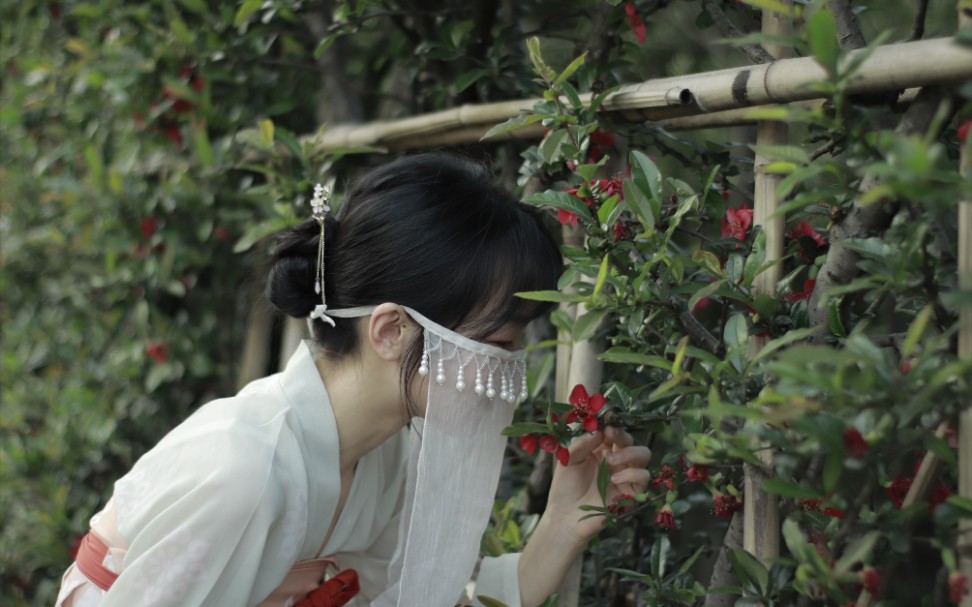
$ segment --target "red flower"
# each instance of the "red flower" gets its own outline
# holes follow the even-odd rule
[[[784,300],[792,304],[793,304],[801,300],[809,299],[815,286],[815,279],[807,279],[803,286],[803,291],[785,294],[782,296]]]
[[[569,225],[572,227],[577,227],[578,221],[578,216],[575,214],[570,212],[563,209],[558,209],[557,217],[560,224],[563,225]]]
[[[167,345],[163,342],[149,342],[145,348],[146,355],[158,364],[164,363],[167,359]]]
[[[651,486],[656,489],[663,485],[670,491],[674,490],[673,482],[674,472],[670,466],[664,465],[658,476],[651,481]]]
[[[709,477],[709,466],[698,464],[693,464],[686,472],[687,479],[692,482],[699,482],[706,483]]]
[[[634,497],[629,494],[621,494],[613,498],[612,502],[608,507],[609,512],[618,516],[623,514],[628,511],[630,507],[634,504]]]
[[[613,148],[615,144],[614,136],[610,133],[599,129],[590,134],[590,143],[588,159],[590,163],[596,163],[603,158],[605,149]]]
[[[576,421],[581,423],[586,431],[591,432],[595,432],[599,426],[598,420],[596,414],[602,410],[606,402],[604,397],[600,394],[588,395],[586,390],[583,385],[579,384],[574,387],[569,398],[569,402],[574,408],[568,415],[565,422],[569,424]]]
[[[968,137],[970,130],[972,127],[972,120],[967,120],[959,126],[957,130],[957,136],[960,143],[964,144]]]
[[[857,429],[852,427],[846,430],[843,435],[844,448],[847,455],[852,458],[857,459],[862,459],[868,451],[869,445]]]
[[[149,240],[155,233],[158,227],[158,219],[155,217],[147,217],[140,222],[140,229],[144,240]]]
[[[900,475],[893,480],[889,486],[885,488],[886,493],[892,501],[896,509],[901,509],[904,499],[911,487],[913,478]]]
[[[646,41],[647,35],[646,27],[641,19],[637,14],[636,9],[633,2],[630,1],[625,4],[625,11],[629,27],[634,35],[639,44],[643,45]]]
[[[735,512],[741,509],[742,505],[736,497],[731,495],[720,494],[715,496],[713,501],[714,515],[718,518],[731,519]]]
[[[619,242],[631,238],[632,235],[630,230],[623,222],[619,221],[615,223],[612,229],[612,235],[614,242]]]
[[[605,198],[609,198],[615,195],[623,198],[623,190],[622,179],[620,175],[618,175],[610,179],[601,179],[594,182],[598,191],[604,194]],[[588,206],[591,206],[591,202],[587,201]]]
[[[860,583],[862,584],[864,590],[869,594],[875,597],[879,595],[882,581],[882,574],[873,568],[866,568],[858,573]]]
[[[960,603],[964,597],[969,593],[968,580],[965,576],[957,572],[952,572],[948,578],[949,594],[950,601],[954,603]]]
[[[721,219],[721,236],[724,238],[734,238],[741,241],[746,239],[748,231],[752,224],[753,216],[753,211],[744,205],[738,209],[727,209],[726,217]]]
[[[827,246],[827,241],[810,225],[808,221],[804,220],[799,223],[795,229],[788,234],[790,238],[797,240],[801,237],[805,237],[810,239],[819,247],[823,247]]]
[[[559,447],[556,452],[555,456],[558,461],[561,465],[566,467],[569,462],[569,452],[567,448],[563,447]]]
[[[538,447],[538,440],[535,436],[531,435],[527,435],[520,437],[519,442],[520,447],[530,455],[533,455],[536,451]]]
[[[163,134],[174,144],[181,147],[182,143],[182,134],[179,128],[175,126],[169,126],[164,130]]]
[[[946,501],[952,494],[951,489],[944,482],[939,481],[938,485],[933,492],[929,495],[928,500],[929,507],[933,510]]]
[[[658,510],[655,521],[658,526],[671,530],[676,529],[676,524],[672,510],[667,505]]]
[[[559,446],[558,441],[552,436],[544,436],[539,439],[539,446],[543,451],[551,453],[555,451]]]

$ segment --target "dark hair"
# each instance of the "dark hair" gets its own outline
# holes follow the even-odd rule
[[[390,302],[411,308],[439,324],[480,340],[508,322],[526,323],[550,309],[550,304],[515,298],[516,291],[555,289],[562,267],[558,246],[543,225],[538,211],[517,201],[511,194],[493,184],[485,166],[463,158],[436,153],[401,158],[357,178],[347,192],[336,218],[326,221],[325,288],[328,308],[332,310]],[[267,284],[267,297],[278,310],[293,317],[307,317],[320,300],[314,288],[320,226],[312,219],[285,232],[278,237]],[[358,344],[353,319],[337,319],[335,328],[318,320],[312,323],[314,340],[329,354],[339,356],[354,352]],[[403,361],[402,385],[408,385],[417,370],[422,342],[420,337],[410,346]]]

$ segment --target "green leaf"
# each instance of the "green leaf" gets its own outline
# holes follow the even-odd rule
[[[757,558],[741,548],[733,548],[728,554],[730,561],[737,576],[745,587],[747,583],[752,584],[758,592],[760,597],[765,596],[768,588],[769,578],[769,574],[766,568]]]
[[[697,262],[713,275],[719,277],[724,275],[719,259],[715,254],[702,249],[698,249],[692,253],[692,260]],[[688,307],[691,309],[691,305]]]
[[[454,82],[455,92],[460,93],[488,74],[489,72],[484,69],[478,68],[466,72],[460,75]]]
[[[847,547],[841,557],[834,566],[834,573],[838,576],[850,571],[855,564],[865,562],[870,555],[877,541],[881,536],[881,531],[871,531],[858,538]]]
[[[736,313],[730,317],[725,326],[723,333],[724,340],[727,350],[731,350],[745,344],[748,337],[748,326],[747,321],[744,315],[740,313]]]
[[[950,495],[945,502],[961,511],[967,516],[972,515],[972,500],[966,497],[957,495]]]
[[[765,249],[766,236],[765,232],[760,231],[753,240],[751,252],[747,257],[744,265],[743,276],[743,285],[749,287],[752,283],[760,268],[764,267],[764,263],[766,255],[766,247]]]
[[[523,114],[509,119],[493,127],[480,138],[480,141],[508,133],[544,120],[547,116],[535,114]]]
[[[535,301],[554,302],[559,303],[563,302],[570,303],[578,303],[583,301],[587,298],[581,295],[564,293],[559,291],[546,290],[541,291],[515,292],[515,296],[528,300]]]
[[[241,5],[236,14],[234,20],[234,27],[239,27],[246,23],[261,6],[263,0],[245,0]]]
[[[703,298],[710,296],[726,284],[726,279],[720,279],[705,286],[697,290],[688,301],[687,305],[687,309],[691,311]]]
[[[214,153],[205,127],[201,125],[196,130],[195,145],[197,155],[201,164],[205,168],[212,168],[214,164]]]
[[[577,342],[584,341],[590,338],[600,325],[602,321],[609,311],[608,309],[598,309],[585,313],[578,317],[573,326],[572,335],[573,341]]]
[[[650,195],[652,199],[660,201],[662,185],[662,177],[660,172],[654,162],[646,155],[639,151],[635,150],[630,153],[629,158],[634,179],[638,181],[643,180],[649,188]]]
[[[607,489],[610,483],[610,478],[611,474],[608,462],[606,458],[602,458],[600,462],[597,481],[598,492],[601,498],[602,503],[606,505],[606,497]]]
[[[595,304],[598,300],[605,284],[610,267],[610,254],[605,254],[601,262],[591,297],[590,302]]]
[[[656,540],[652,547],[650,556],[651,560],[651,571],[656,580],[661,580],[664,576],[669,554],[671,550],[671,544],[667,534],[660,534]]]
[[[807,23],[807,29],[811,54],[828,72],[832,76],[836,75],[839,50],[835,20],[830,11],[821,9],[811,16]]]
[[[553,84],[552,88],[556,90],[560,88],[562,84],[568,80],[584,63],[586,59],[587,53],[586,50],[583,54],[573,60],[556,79]]]
[[[902,346],[902,357],[905,358],[909,357],[923,334],[930,320],[932,312],[932,307],[929,303],[916,316],[909,328]]]
[[[829,494],[834,491],[839,481],[843,471],[843,454],[839,451],[834,450],[829,452],[826,460],[822,477],[823,488],[825,493]]]
[[[604,362],[650,366],[671,371],[672,363],[663,357],[636,352],[632,351],[620,346],[616,346],[610,348],[597,357]]]
[[[821,497],[819,493],[809,488],[777,478],[772,478],[764,481],[760,487],[763,491],[784,497],[796,499],[817,499]]]
[[[538,150],[542,159],[549,165],[562,156],[560,153],[560,149],[568,133],[566,129],[560,129],[550,132],[539,145]]]
[[[483,604],[484,607],[510,607],[505,603],[503,602],[485,595],[477,595],[476,600]]]
[[[265,119],[258,122],[258,129],[261,140],[266,147],[271,147],[274,142],[274,124],[272,120],[268,119]]]
[[[846,330],[844,326],[841,314],[841,304],[843,300],[843,296],[831,298],[828,303],[828,326],[832,333],[839,337],[846,337]]]
[[[652,206],[647,195],[636,182],[630,179],[626,179],[622,181],[622,188],[624,196],[624,200],[646,230],[653,230],[655,223],[655,217]]]
[[[750,363],[750,368],[757,363],[771,354],[780,349],[797,341],[801,341],[813,333],[815,328],[804,328],[802,329],[792,330],[784,335],[765,344],[761,350],[754,356]]]
[[[583,202],[577,198],[567,193],[553,190],[549,190],[544,192],[534,194],[524,199],[523,202],[536,206],[548,205],[558,209],[562,209],[572,213],[585,220],[590,221],[592,217],[589,207]]]
[[[792,15],[792,8],[784,4],[778,0],[742,0],[744,4],[752,6],[756,8],[788,16]]]

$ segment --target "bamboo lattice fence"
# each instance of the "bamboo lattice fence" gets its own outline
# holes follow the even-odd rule
[[[616,119],[634,122],[654,122],[671,131],[757,123],[758,143],[786,144],[786,125],[755,122],[752,109],[784,104],[820,104],[822,95],[810,86],[827,78],[826,72],[813,58],[780,59],[766,64],[651,80],[622,87],[601,106]],[[540,98],[467,106],[396,120],[329,126],[323,134],[302,137],[320,151],[365,146],[402,150],[477,143],[492,126],[529,110]],[[900,92],[898,103],[909,103],[921,87],[954,85],[972,78],[972,50],[944,38],[880,46],[863,62],[849,88],[848,94]],[[748,505],[744,528],[744,546],[765,561],[779,554],[779,518],[775,502],[758,489],[765,472],[750,466],[747,471],[746,498]],[[558,349],[556,389],[558,401],[566,400],[568,386],[580,383],[593,391],[601,381],[596,343],[585,342]],[[775,179],[760,172],[761,158],[756,159],[755,223],[762,226],[767,236],[767,260],[782,257],[782,218],[772,218],[777,206]],[[960,279],[966,289],[972,288],[972,193],[960,206]],[[960,495],[972,498],[972,403],[960,417]],[[925,460],[905,503],[913,502],[926,492],[937,465],[933,455]],[[972,523],[963,520],[959,554],[961,571],[972,580]],[[960,356],[972,356],[972,310],[965,308],[961,316]],[[579,566],[574,567],[563,588],[560,607],[576,607]],[[536,139],[542,137],[543,129],[537,124],[496,138]],[[769,14],[762,25],[767,33],[785,33],[790,25]],[[779,277],[767,271],[756,286],[760,292],[772,294]],[[972,163],[965,149],[961,169],[972,181]],[[872,604],[865,592],[857,607]],[[779,58],[785,49],[775,47],[770,53]],[[972,597],[965,597],[961,607],[972,607]],[[850,51],[847,60],[864,51]],[[581,311],[570,309],[572,317]]]

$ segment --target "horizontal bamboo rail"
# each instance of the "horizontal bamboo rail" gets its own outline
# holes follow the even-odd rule
[[[779,104],[823,98],[822,94],[809,86],[827,78],[826,72],[812,57],[779,60],[773,63],[658,79],[624,86],[606,100],[601,108],[621,119],[632,121],[662,121],[675,126],[685,117],[724,112],[733,120],[745,120],[738,110],[768,104]],[[365,146],[374,146],[401,149],[477,142],[489,128],[532,108],[539,98],[470,105],[402,119],[330,126],[315,143],[320,150]],[[860,66],[849,86],[850,94],[878,93],[932,85],[946,85],[972,78],[972,50],[956,44],[950,37],[880,46]],[[540,126],[508,134],[501,138],[536,138],[543,132]],[[698,122],[688,121],[684,128],[701,128]],[[849,59],[864,51],[851,51]],[[591,98],[588,94],[581,97],[585,103]],[[716,123],[712,126],[723,126],[727,123]]]

